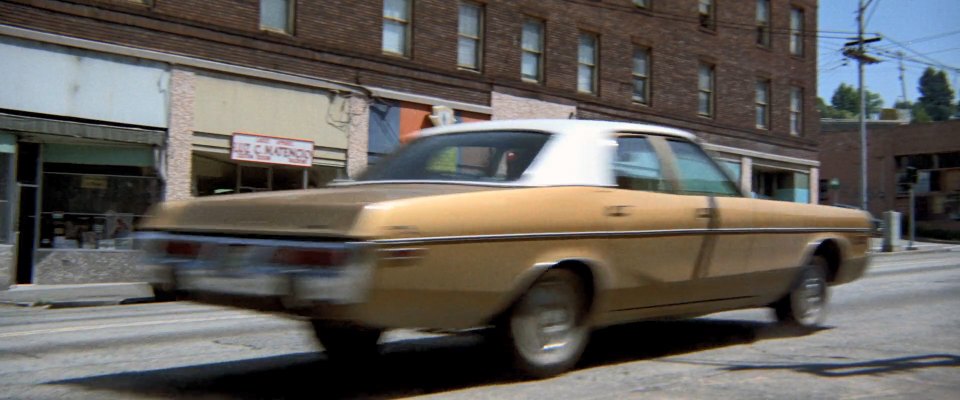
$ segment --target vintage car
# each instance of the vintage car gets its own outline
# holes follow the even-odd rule
[[[229,195],[160,204],[139,230],[150,266],[168,271],[173,286],[193,299],[269,311],[279,311],[311,320],[317,337],[332,359],[375,354],[381,331],[398,328],[452,331],[485,328],[522,372],[537,378],[567,371],[578,361],[593,328],[647,319],[696,316],[731,309],[771,307],[781,322],[812,328],[823,321],[829,286],[857,280],[866,270],[870,215],[857,210],[751,198],[703,151],[691,133],[653,125],[579,120],[525,120],[460,124],[423,130],[421,136],[372,167],[355,181],[339,182],[320,189]]]

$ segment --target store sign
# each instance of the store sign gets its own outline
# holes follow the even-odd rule
[[[313,164],[313,142],[300,140],[241,133],[234,133],[232,137],[231,150],[231,160],[309,167]]]

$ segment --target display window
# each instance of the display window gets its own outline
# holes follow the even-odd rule
[[[192,162],[192,184],[194,196],[204,196],[282,190],[291,190],[322,187],[332,180],[344,177],[344,168],[315,165],[309,168],[266,164],[238,163],[229,159],[227,155],[202,153],[194,153]]]
[[[0,244],[10,243],[12,239],[12,235],[13,205],[13,175],[14,171],[13,164],[13,154],[0,151]]]
[[[39,248],[61,249],[132,249],[131,234],[139,220],[145,216],[149,207],[161,200],[162,186],[153,167],[145,167],[59,163],[43,163]]]

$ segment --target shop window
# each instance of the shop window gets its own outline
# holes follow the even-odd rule
[[[804,173],[769,169],[754,170],[753,177],[753,191],[756,198],[805,203],[809,202],[810,198],[809,188],[810,184],[809,175]],[[820,190],[824,190],[827,186],[822,186]]]
[[[342,177],[343,169],[334,167],[320,166],[313,166],[309,168],[295,167],[281,165],[239,164],[223,156],[212,154],[193,154],[193,196],[205,196],[283,190],[291,190],[322,187],[331,181]]]
[[[148,208],[160,200],[162,189],[160,181],[151,167],[141,167],[106,165],[93,165],[58,163],[44,163],[41,214],[40,248],[132,249],[130,235],[138,221],[145,216]]]

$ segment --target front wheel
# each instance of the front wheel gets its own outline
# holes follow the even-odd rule
[[[805,266],[793,288],[786,296],[773,305],[777,319],[785,324],[805,329],[814,329],[823,323],[825,319],[828,296],[828,285],[826,279],[827,262],[823,257],[815,256],[807,266]]]
[[[378,344],[382,331],[374,328],[337,324],[324,321],[312,320],[315,336],[324,348],[328,358],[332,361],[366,361],[379,355],[379,349]]]
[[[516,368],[523,374],[536,378],[543,378],[559,374],[572,368],[579,359],[587,343],[589,332],[586,322],[587,302],[584,285],[575,273],[560,269],[552,269],[543,274],[516,303],[498,328],[508,347]]]

